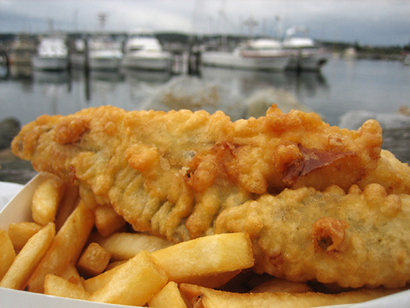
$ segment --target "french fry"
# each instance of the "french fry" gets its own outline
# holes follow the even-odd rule
[[[360,303],[392,294],[404,289],[365,289],[335,294],[327,294],[314,292],[300,293],[288,293],[284,292],[270,293],[235,293],[216,290],[189,284],[180,284],[181,291],[192,304],[195,304],[195,308],[216,308],[220,307],[229,308],[233,307],[238,308],[244,307],[248,308],[289,307],[318,307],[322,306]]]
[[[85,290],[86,290],[91,293],[93,293],[108,283],[121,267],[125,265],[125,263],[114,268],[104,272],[101,274],[85,280],[84,283]]]
[[[148,301],[149,307],[162,308],[170,308],[168,307],[177,308],[187,308],[187,304],[184,299],[176,283],[172,281],[170,281],[156,294]]]
[[[4,229],[0,229],[0,279],[2,279],[6,273],[13,262],[16,256],[15,250],[13,246],[13,244],[8,234]]]
[[[8,227],[8,233],[16,251],[20,251],[30,238],[44,227],[34,222],[21,222],[19,223],[10,223]]]
[[[254,265],[252,245],[248,235],[244,233],[230,233],[226,234],[220,234],[203,237],[181,243],[153,252],[152,254],[158,262],[161,267],[167,272],[169,279],[178,283],[191,279],[227,272],[249,268]]]
[[[90,296],[88,292],[74,284],[61,277],[51,274],[47,274],[45,278],[44,285],[44,294],[75,299],[88,300]]]
[[[1,287],[9,288],[19,290],[23,289],[28,279],[45,254],[53,239],[55,234],[55,227],[54,223],[49,223],[38,232],[30,238],[26,244],[16,257],[12,264],[0,283]]]
[[[115,233],[105,238],[94,233],[91,237],[91,240],[97,243],[106,249],[111,253],[112,260],[118,261],[119,260],[126,260],[130,259],[140,252],[143,251],[152,252],[173,245],[170,241],[151,235],[138,233],[124,233]]]
[[[81,201],[77,207],[67,220],[55,237],[49,249],[44,257],[29,279],[27,285],[27,289],[32,292],[42,293],[44,289],[44,280],[46,275],[50,273],[58,276],[62,274],[70,262],[80,249],[82,249],[94,225],[94,215],[93,211],[85,206]]]
[[[59,206],[56,217],[55,222],[57,232],[58,231],[75,208],[78,202],[79,196],[79,191],[78,187],[70,185],[67,185],[67,187],[65,191],[64,196]]]
[[[100,302],[127,305],[132,305],[141,306],[146,304],[150,298],[165,286],[168,281],[165,271],[159,267],[155,260],[148,252],[142,251],[123,265],[119,269],[108,283],[91,295],[90,300]]]
[[[277,278],[273,278],[257,286],[251,290],[251,293],[259,293],[266,292],[273,293],[277,292],[298,293],[302,293],[311,292],[315,291],[306,283],[302,282],[295,282]]]
[[[160,265],[164,268],[171,280],[178,282],[183,281],[188,281],[208,285],[221,285],[226,282],[227,278],[232,278],[237,274],[239,269],[246,268],[253,266],[253,257],[250,240],[247,235],[240,233],[230,233],[232,234],[215,235],[180,243],[151,253],[156,259]],[[92,292],[104,286],[124,264],[122,264],[90,279],[85,280],[84,285],[87,291]],[[215,277],[215,282],[210,280]]]
[[[89,276],[87,277],[94,276],[100,274],[104,271],[107,266],[109,262],[111,257],[111,253],[107,250],[98,244],[93,242],[88,245],[79,259],[77,265],[78,269],[83,276]]]
[[[232,271],[220,273],[212,275],[206,276],[195,277],[191,279],[184,279],[184,282],[210,288],[218,288],[224,285],[241,272],[240,270],[234,270],[236,271]]]
[[[55,176],[51,176],[47,178],[36,188],[32,200],[32,205],[31,207],[33,220],[37,223],[43,226],[50,222],[54,222],[59,205],[64,195],[65,190],[66,186],[64,182],[59,178]]]
[[[76,267],[73,262],[70,262],[69,264],[61,275],[60,277],[65,279],[71,283],[72,283],[83,289],[85,289],[84,286],[84,278],[81,277]]]
[[[111,206],[107,205],[101,205],[95,208],[95,225],[98,231],[103,237],[107,237],[122,227],[126,224],[126,222],[123,217],[117,214]]]

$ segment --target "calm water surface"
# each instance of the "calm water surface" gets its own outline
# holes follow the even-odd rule
[[[404,66],[399,62],[362,60],[358,61],[332,60],[323,67],[321,74],[307,73],[297,74],[292,72],[280,73],[256,72],[214,68],[203,68],[200,77],[172,76],[162,73],[134,71],[108,72],[91,72],[88,76],[83,70],[72,70],[68,72],[31,72],[26,68],[19,71],[15,67],[8,78],[0,80],[0,120],[7,117],[14,117],[20,120],[21,124],[26,124],[42,114],[69,114],[84,108],[110,104],[129,110],[190,108],[195,110],[203,108],[211,112],[221,109],[228,113],[234,120],[241,117],[246,109],[245,101],[258,91],[270,89],[285,90],[296,98],[298,102],[323,115],[331,125],[337,125],[340,116],[350,110],[365,110],[383,113],[395,113],[400,106],[410,106],[410,67]],[[184,97],[179,103],[175,103],[175,98]],[[173,102],[169,103],[170,96],[174,98]],[[164,102],[165,95],[169,100]],[[208,101],[210,96],[214,101]]]

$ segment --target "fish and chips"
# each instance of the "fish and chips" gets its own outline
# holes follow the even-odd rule
[[[19,289],[61,296],[109,303],[163,307],[190,307],[266,307],[270,305],[298,305],[302,307],[361,302],[405,290],[410,275],[410,167],[396,159],[392,153],[382,149],[382,131],[377,121],[369,120],[355,131],[330,126],[314,114],[294,110],[285,114],[273,105],[264,117],[232,122],[222,111],[210,114],[204,111],[127,111],[111,106],[85,109],[68,116],[43,116],[23,127],[12,143],[12,150],[20,158],[30,160],[37,171],[50,174],[34,195],[32,210],[34,222],[10,224],[9,233],[1,237],[0,245],[11,248],[3,275],[15,271],[12,264],[42,230],[52,225],[56,232],[37,267],[26,267],[23,281],[19,280]]]

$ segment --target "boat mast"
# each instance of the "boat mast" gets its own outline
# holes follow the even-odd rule
[[[281,19],[280,15],[276,15],[275,17],[276,23],[276,38],[277,40],[282,41],[282,30]]]
[[[253,29],[257,27],[259,23],[251,16],[246,20],[242,23],[247,27],[248,27],[249,31],[249,36],[251,39],[254,35]]]
[[[104,32],[105,28],[105,24],[107,20],[107,14],[102,12],[101,12],[97,14],[97,19],[98,17],[101,32]]]

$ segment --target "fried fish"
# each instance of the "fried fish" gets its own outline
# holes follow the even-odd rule
[[[108,106],[86,109],[69,116],[41,116],[35,121],[24,126],[12,144],[12,151],[22,159],[30,160],[36,170],[50,172],[79,186],[81,195],[88,205],[109,204],[137,231],[145,231],[178,242],[224,230],[215,223],[233,208],[240,208],[249,202],[259,202],[263,208],[266,202],[256,201],[265,196],[274,196],[286,189],[310,188],[320,192],[334,184],[346,193],[354,185],[363,188],[373,180],[390,193],[410,193],[409,178],[410,173],[408,165],[386,158],[383,164],[391,166],[387,178],[380,175],[382,134],[380,126],[375,120],[366,121],[360,129],[353,131],[332,126],[322,121],[318,115],[294,110],[284,114],[274,104],[264,117],[232,122],[228,116],[221,112],[210,114],[204,111],[193,112],[185,110],[167,112],[151,111],[125,111],[119,108]],[[308,277],[320,279],[320,271],[312,270],[316,274]],[[278,228],[277,233],[286,232]],[[298,248],[298,241],[293,247]]]
[[[253,242],[255,259],[255,271],[261,273],[266,272],[278,278],[285,278],[292,281],[308,281],[315,280],[325,283],[336,283],[340,286],[356,288],[366,286],[403,287],[410,279],[410,194],[387,194],[385,188],[378,184],[370,184],[362,191],[357,185],[353,185],[347,194],[337,186],[330,186],[323,193],[312,188],[286,189],[277,196],[265,194],[254,201],[250,200],[239,206],[226,209],[216,218],[215,233],[242,231],[248,232]]]

